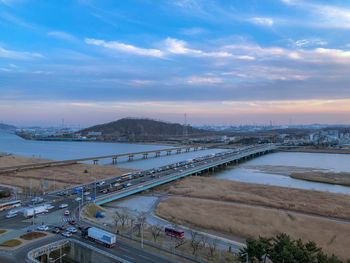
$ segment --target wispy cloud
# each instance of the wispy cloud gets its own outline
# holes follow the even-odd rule
[[[95,39],[87,38],[86,37],[85,42],[86,44],[98,46],[113,50],[116,50],[120,52],[132,54],[142,56],[156,57],[160,58],[164,56],[163,52],[161,50],[149,48],[142,48],[132,45],[116,41],[107,41]]]
[[[71,34],[67,33],[68,32],[58,31],[51,31],[47,33],[48,36],[63,40],[68,41],[76,41],[77,39],[76,37]]]
[[[29,52],[17,51],[6,49],[2,47],[0,47],[0,57],[4,58],[13,59],[30,59],[39,58],[43,58],[43,55],[39,53],[33,52]]]
[[[324,40],[316,38],[311,38],[307,39],[301,39],[294,41],[290,41],[292,42],[292,46],[299,48],[313,47],[318,46],[324,46],[328,44],[328,42]]]
[[[223,83],[223,81],[221,78],[213,76],[192,76],[186,79],[186,83],[190,85],[213,85]]]
[[[256,25],[262,26],[266,26],[269,27],[273,26],[274,22],[275,21],[271,18],[267,17],[253,17],[249,19],[248,20],[248,21]]]
[[[233,55],[232,53],[225,51],[221,50],[211,51],[204,51],[199,49],[195,49],[189,48],[187,42],[180,40],[172,38],[168,38],[165,40],[165,44],[166,50],[172,54],[183,55],[198,57],[202,57],[223,58],[233,58],[243,60],[252,60],[256,59],[252,56],[248,56],[244,55],[240,56]]]
[[[311,25],[315,27],[333,28],[348,29],[350,28],[350,9],[346,6],[342,7],[329,4],[323,4],[315,3],[310,1],[294,0],[281,0],[281,2],[287,5],[296,7],[304,10],[314,15],[314,19],[310,22],[306,21],[305,24]]]
[[[228,45],[224,47],[230,50],[234,50],[239,53],[243,55],[256,57],[261,60],[285,59],[300,61],[311,63],[350,63],[350,51],[348,50],[325,48],[303,49],[290,49],[278,47],[264,47],[254,44],[246,44],[244,45]]]

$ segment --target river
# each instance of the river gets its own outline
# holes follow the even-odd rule
[[[315,153],[289,152],[278,152],[276,153],[268,154],[241,164],[221,171],[216,174],[216,177],[220,179],[225,179],[238,181],[242,182],[263,184],[288,187],[311,190],[316,190],[337,193],[350,194],[350,187],[313,182],[295,179],[282,175],[274,174],[266,172],[261,172],[251,168],[251,166],[260,165],[285,166],[292,166],[305,168],[324,169],[336,172],[350,172],[350,154],[337,154]]]
[[[346,154],[328,154],[289,152],[277,152],[254,159],[237,166],[227,168],[216,173],[214,176],[219,179],[223,179],[234,180],[243,182],[264,184],[331,192],[338,193],[350,194],[350,187],[305,181],[291,178],[287,176],[273,174],[259,171],[249,168],[249,166],[256,165],[271,165],[286,166],[307,167],[321,169],[325,169],[338,172],[350,172],[350,155]],[[63,160],[95,156],[99,156],[120,153],[125,153],[168,148],[170,146],[139,144],[117,143],[83,142],[35,141],[25,140],[13,134],[0,132],[0,152],[5,152],[27,157],[34,157],[55,160]],[[119,161],[117,165],[125,168],[144,169],[148,169],[165,165],[205,155],[222,151],[217,148],[208,150],[163,156],[160,158],[150,158],[146,160],[140,159],[129,162],[125,159]],[[106,160],[101,164],[110,164],[112,160]]]

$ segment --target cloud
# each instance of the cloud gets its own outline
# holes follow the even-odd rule
[[[315,27],[331,28],[348,29],[350,28],[350,10],[347,6],[343,7],[335,6],[324,4],[313,3],[309,1],[293,0],[281,0],[281,2],[287,5],[296,7],[304,10],[314,15],[314,19],[311,20],[311,22],[306,21],[305,24]]]
[[[51,31],[47,33],[48,36],[63,40],[68,41],[73,41],[78,40],[74,36],[68,33],[61,31]]]
[[[256,25],[263,26],[265,26],[269,27],[273,26],[274,22],[275,21],[271,18],[265,17],[253,17],[248,20],[248,21]]]
[[[85,43],[91,45],[93,45],[103,47],[109,49],[116,50],[123,53],[127,53],[140,56],[145,56],[162,58],[164,55],[162,51],[157,49],[150,49],[142,48],[116,41],[107,41],[95,39],[87,38],[85,38]]]
[[[207,30],[203,28],[195,27],[191,28],[185,28],[180,30],[180,34],[192,36],[199,35],[204,33],[208,31]]]
[[[229,52],[220,50],[207,52],[199,49],[193,49],[186,47],[188,46],[186,42],[185,41],[172,38],[168,38],[165,40],[165,44],[166,50],[172,54],[180,55],[184,55],[196,57],[202,57],[223,58],[233,58],[243,60],[252,60],[256,59],[252,56],[245,56],[247,55],[240,56],[236,56]]]
[[[186,83],[190,85],[213,85],[223,83],[223,81],[222,79],[218,77],[208,76],[192,76],[186,79]]]
[[[4,58],[13,59],[28,59],[43,58],[43,55],[39,54],[41,53],[29,52],[15,51],[7,49],[4,48],[0,46],[0,57]]]
[[[315,38],[316,39],[312,39],[312,38],[310,39],[300,39],[294,42],[293,43],[292,45],[296,47],[301,48],[313,46],[324,46],[328,44],[328,42],[324,40]]]
[[[305,62],[321,64],[332,63],[350,63],[350,51],[346,50],[338,49],[316,48],[312,49],[297,49],[297,50],[278,47],[264,47],[254,44],[247,44],[243,45],[228,45],[224,47],[230,50],[234,50],[242,55],[251,56],[255,57],[261,60],[272,60],[279,59],[301,61]]]

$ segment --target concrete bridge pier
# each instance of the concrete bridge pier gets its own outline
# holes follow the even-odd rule
[[[112,159],[112,163],[113,165],[117,164],[117,157],[113,157]]]
[[[166,155],[171,155],[171,151],[167,151]]]
[[[94,161],[93,159],[93,164],[96,165],[98,164],[98,160],[96,158]]]
[[[128,157],[128,161],[133,161],[133,159],[134,155],[129,155]]]
[[[181,153],[181,149],[177,149],[176,154],[180,154]]]
[[[155,157],[160,157],[160,151],[159,151],[155,153]]]
[[[148,153],[143,153],[143,159],[148,159]]]
[[[185,151],[188,152],[190,151],[190,148],[186,148]]]

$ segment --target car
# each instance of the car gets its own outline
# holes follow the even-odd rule
[[[74,227],[69,227],[65,230],[68,232],[72,233],[76,233],[77,231],[78,230]]]
[[[61,209],[69,207],[68,206],[68,204],[60,204],[59,207]]]
[[[68,223],[71,225],[75,225],[76,223],[76,221],[74,220],[70,220]]]
[[[45,200],[41,197],[33,197],[35,198],[31,199],[31,202],[35,203],[39,203],[44,201]]]
[[[17,216],[17,213],[8,213],[6,216],[6,218],[9,218],[7,219],[12,218]]]
[[[84,199],[87,201],[91,201],[92,199],[92,197],[90,196],[88,196]]]
[[[55,234],[59,234],[61,232],[60,228],[56,227],[52,229],[51,232]]]
[[[101,186],[105,184],[105,181],[99,181],[101,182],[97,182],[97,186]]]
[[[77,197],[76,199],[75,197],[75,201],[79,202],[80,201],[83,199],[81,197]]]
[[[47,210],[54,209],[52,208],[56,207],[50,204],[48,204],[46,205],[45,205]]]
[[[65,216],[69,216],[70,215],[70,211],[69,210],[65,210],[64,214]]]
[[[49,227],[48,226],[43,224],[43,225],[38,226],[37,229],[37,230],[42,231],[48,231],[49,229]]]
[[[108,192],[107,189],[103,189],[105,190],[101,190],[100,193],[104,193],[104,194]]]
[[[84,196],[86,196],[90,194],[90,192],[86,191],[88,192],[84,192]]]
[[[72,233],[68,231],[64,231],[66,232],[62,232],[62,236],[67,237],[71,237],[72,235]]]

